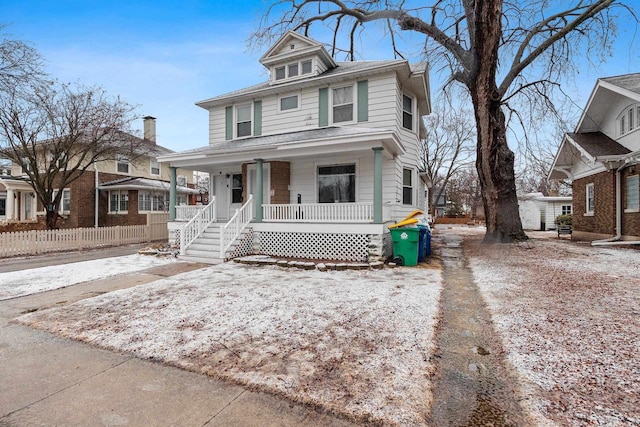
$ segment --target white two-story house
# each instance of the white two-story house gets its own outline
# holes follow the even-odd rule
[[[360,261],[378,259],[390,254],[390,241],[387,226],[417,209],[424,209],[426,187],[419,174],[418,143],[424,132],[422,117],[431,111],[427,64],[411,65],[406,60],[335,62],[321,43],[291,31],[280,38],[259,60],[269,71],[268,81],[201,101],[196,104],[209,111],[209,146],[159,157],[160,162],[168,162],[171,168],[188,168],[208,172],[211,178],[211,204],[190,224],[170,222],[170,229],[179,234],[183,253],[193,256],[223,259],[247,252],[290,257]]]

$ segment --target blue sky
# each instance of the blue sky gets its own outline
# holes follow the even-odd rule
[[[267,78],[264,68],[257,62],[261,53],[247,50],[247,39],[255,28],[266,3],[259,0],[232,1],[228,0],[143,1],[35,0],[2,0],[0,4],[0,24],[10,24],[5,31],[15,38],[26,41],[39,50],[47,61],[49,74],[62,81],[103,86],[111,95],[119,95],[128,102],[137,106],[139,115],[151,115],[157,118],[158,144],[177,151],[203,146],[208,142],[207,112],[193,104],[198,101],[263,81]],[[616,75],[640,71],[640,51],[631,49],[629,40],[635,37],[635,29],[622,26],[614,55],[606,65],[594,70],[586,59],[577,80],[577,90],[568,87],[578,105],[583,106],[598,76]],[[367,33],[368,43],[362,56],[368,59],[392,58],[391,53],[375,42],[383,36],[373,31]],[[438,75],[432,74],[433,96],[438,88]]]

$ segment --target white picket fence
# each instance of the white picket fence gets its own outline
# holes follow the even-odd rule
[[[4,233],[0,233],[0,257],[24,255],[33,255],[50,252],[122,245],[163,240],[168,240],[167,224],[168,214],[148,214],[147,219],[147,225],[140,225],[52,230],[38,230]]]

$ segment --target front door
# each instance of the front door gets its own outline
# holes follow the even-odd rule
[[[217,219],[228,220],[229,218],[229,203],[230,181],[230,176],[229,178],[224,175],[215,175],[215,197],[216,215]]]

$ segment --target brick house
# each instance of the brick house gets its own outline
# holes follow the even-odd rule
[[[68,228],[146,224],[148,212],[169,212],[170,171],[168,165],[158,163],[157,157],[173,153],[173,151],[156,144],[155,118],[149,116],[144,118],[144,138],[140,141],[145,150],[145,154],[133,162],[123,158],[113,161],[101,161],[86,170],[64,190],[59,210],[61,217],[56,224],[61,228]],[[32,191],[22,185],[20,192],[4,191],[5,199],[14,198],[9,209],[4,201],[4,222],[42,222],[45,214],[43,205],[37,200]],[[176,203],[184,205],[195,204],[199,193],[193,186],[193,171],[188,169],[178,169],[176,173],[178,181]],[[3,177],[6,182],[15,182],[20,180],[24,183],[28,183],[20,166],[12,164],[10,177]],[[0,191],[0,200],[4,194]]]
[[[640,207],[639,203],[640,149],[640,73],[598,79],[574,132],[566,134],[555,158],[549,179],[571,179],[573,190],[573,238],[584,240],[606,239],[611,240],[640,240]]]

